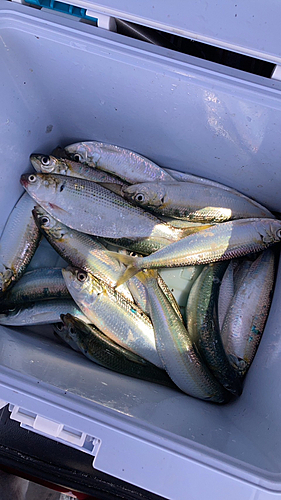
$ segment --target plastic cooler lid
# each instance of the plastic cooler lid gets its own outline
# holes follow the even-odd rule
[[[270,0],[266,3],[253,0],[243,1],[239,0],[210,2],[206,0],[175,0],[171,2],[160,0],[143,0],[139,2],[129,2],[125,0],[106,0],[102,2],[96,2],[89,0],[74,0],[72,3],[93,11],[164,31],[200,41],[205,43],[279,64],[281,60],[281,33],[279,22],[281,15],[281,3],[276,0]]]

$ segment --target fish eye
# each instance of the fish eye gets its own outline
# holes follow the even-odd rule
[[[145,197],[144,194],[140,193],[137,193],[135,197],[135,200],[138,202],[143,202],[145,201]]]
[[[79,162],[83,161],[82,160],[82,156],[79,154],[77,153],[73,156],[74,160],[74,161]]]
[[[279,229],[278,231],[277,229],[276,235],[280,240],[281,238],[281,229]]]
[[[41,161],[43,165],[48,166],[50,162],[50,158],[47,156],[43,156],[45,157],[42,157]]]
[[[49,225],[50,221],[49,217],[45,215],[41,217],[40,220],[41,224],[46,227],[47,226]]]
[[[36,176],[34,174],[30,174],[32,175],[29,175],[28,180],[31,184],[32,183],[36,182]]]
[[[64,327],[63,323],[58,323],[54,326],[56,326],[57,330],[62,331]]]
[[[70,334],[74,334],[75,333],[73,327],[71,327],[70,326],[69,331]]]
[[[78,281],[83,282],[85,282],[87,278],[87,273],[86,273],[82,271],[78,271],[77,273],[77,277]]]

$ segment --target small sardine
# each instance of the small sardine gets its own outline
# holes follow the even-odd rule
[[[149,182],[137,184],[129,186],[123,186],[122,193],[126,199],[134,202],[139,206],[150,209],[155,213],[160,215],[200,222],[220,222],[237,219],[259,217],[269,217],[273,218],[273,215],[266,209],[253,200],[233,190],[229,191],[216,187],[188,182]]]
[[[135,353],[159,367],[163,368],[162,363],[158,355],[156,350],[153,326],[149,318],[134,304],[128,301],[120,294],[112,288],[97,279],[89,273],[69,267],[62,271],[68,289],[73,298],[90,321],[94,325],[114,341],[123,347]]]
[[[101,142],[92,141],[71,144],[65,148],[66,152],[76,161],[90,165],[94,167],[111,173],[130,183],[133,183],[160,180],[160,181],[169,180],[173,180],[172,176],[150,160],[141,155],[127,149],[117,146]]]
[[[122,374],[136,378],[164,385],[175,388],[175,387],[165,371],[150,363],[132,352],[125,349],[114,342],[92,325],[88,325],[69,314],[62,315],[61,319],[68,329],[68,336],[80,349],[80,350],[87,358],[101,366]]]
[[[173,243],[149,256],[141,258],[122,255],[115,252],[108,252],[122,262],[129,266],[122,277],[118,282],[118,286],[123,283],[132,276],[136,274],[142,269],[168,267],[178,267],[201,264],[225,260],[263,250],[272,244],[280,242],[281,236],[281,221],[274,219],[267,219],[251,218],[225,222],[217,225]]]
[[[206,265],[192,287],[187,301],[186,314],[188,331],[192,342],[196,345],[206,364],[216,378],[227,390],[236,395],[240,395],[242,392],[241,382],[229,361],[224,349],[221,338],[216,314],[214,314],[214,309],[217,305],[218,293],[222,278],[227,266],[227,261]]]
[[[83,233],[112,238],[121,238],[125,237],[134,238],[153,236],[160,237],[173,242],[183,236],[183,230],[173,228],[139,207],[135,207],[121,197],[105,188],[100,184],[82,179],[55,174],[47,174],[36,173],[32,174],[22,174],[21,183],[33,199],[52,216],[64,224]]]
[[[161,358],[167,372],[175,384],[186,393],[194,397],[205,400],[222,403],[228,400],[227,393],[206,367],[197,349],[193,344],[188,332],[184,325],[159,287],[156,279],[157,273],[153,270],[140,273],[140,277],[146,285],[149,297],[150,311],[155,333],[156,343],[157,350]]]
[[[0,309],[3,310],[9,309],[13,306],[18,306],[27,302],[36,302],[40,300],[53,299],[53,298],[60,299],[71,298],[65,284],[60,268],[39,268],[25,273],[18,282],[14,285],[12,289],[8,291],[0,305]]]
[[[226,353],[228,354],[230,361],[242,377],[245,374],[250,366],[260,342],[269,310],[274,283],[274,253],[272,249],[267,249],[253,262],[244,279],[234,296],[232,300],[225,318],[221,334]]]
[[[41,238],[41,234],[34,221],[32,214],[32,209],[34,206],[34,200],[25,192],[18,201],[10,214],[3,231],[0,241],[0,299],[5,293],[22,275],[27,267],[33,256]]]
[[[124,185],[124,182],[117,178],[103,171],[95,169],[84,164],[61,158],[59,159],[51,155],[49,156],[41,154],[32,154],[30,157],[30,161],[37,172],[46,173],[51,173],[65,175],[73,177],[85,179],[96,182],[103,183],[110,183]]]

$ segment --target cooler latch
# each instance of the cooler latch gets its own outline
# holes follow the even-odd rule
[[[61,443],[77,449],[91,455],[96,456],[101,444],[101,440],[86,433],[39,415],[15,405],[9,404],[9,411],[11,412],[10,419],[20,422],[21,427]]]

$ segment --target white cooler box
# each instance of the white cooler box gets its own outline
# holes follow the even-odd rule
[[[251,0],[246,5],[213,5],[206,2],[135,2],[127,8],[127,2],[108,1],[101,5],[84,2],[89,18],[98,18],[96,27],[68,16],[0,0],[0,224],[2,229],[9,213],[22,192],[19,180],[21,173],[30,171],[29,154],[33,152],[50,153],[54,147],[82,140],[97,140],[116,144],[140,153],[163,166],[200,175],[226,184],[254,198],[274,211],[281,212],[281,84],[278,80],[281,44],[279,22],[280,7],[273,2],[259,5]],[[270,313],[259,349],[245,382],[244,391],[240,398],[224,406],[202,402],[170,389],[117,374],[97,366],[44,333],[1,327],[0,338],[0,397],[3,405],[9,404],[11,418],[21,422],[22,426],[93,455],[93,467],[146,490],[174,500],[269,500],[281,496],[281,278],[279,271]],[[114,17],[193,39],[272,63],[273,78],[252,74],[127,37],[101,27],[114,29]]]

